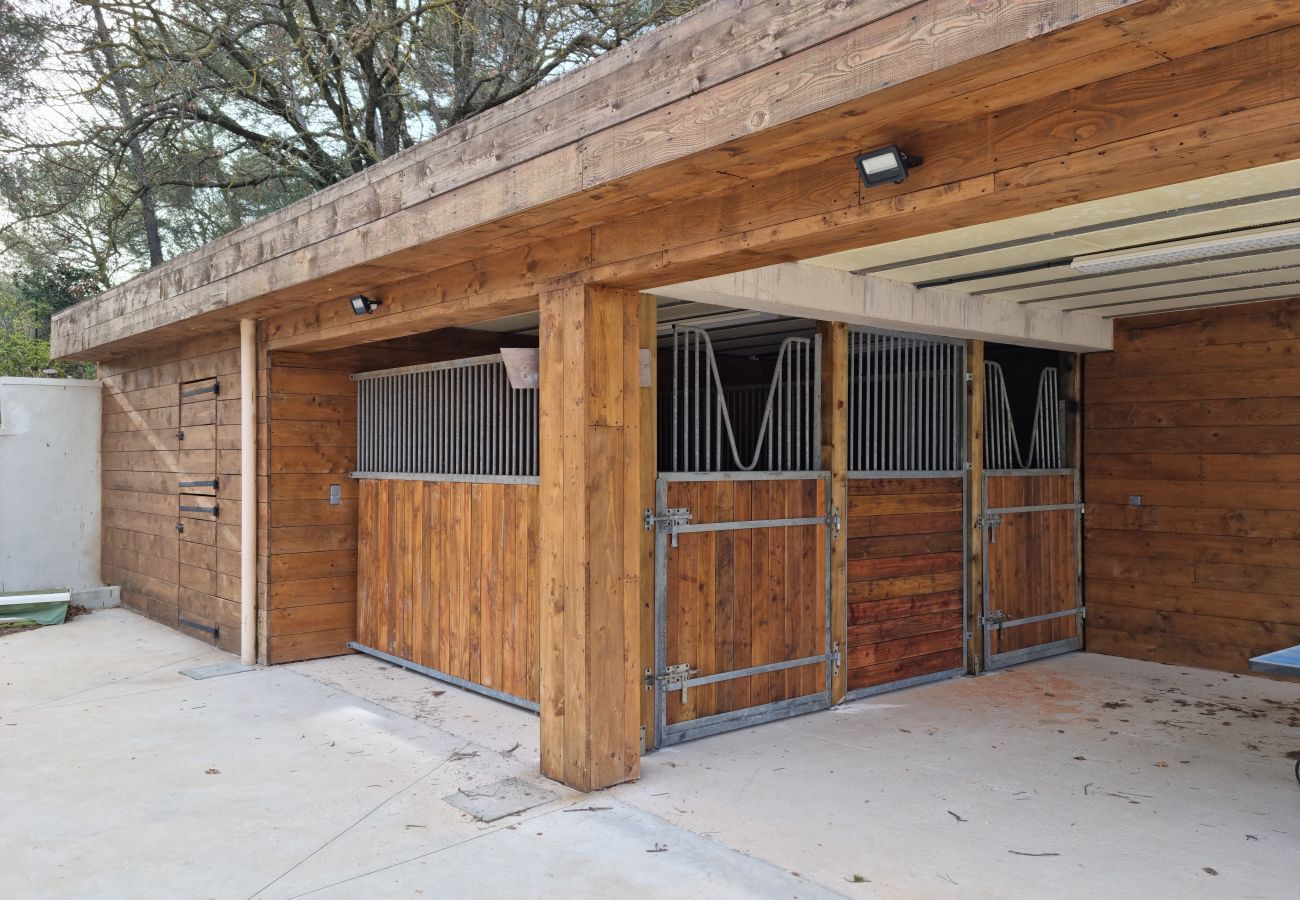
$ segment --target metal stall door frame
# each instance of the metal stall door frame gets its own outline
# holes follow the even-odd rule
[[[655,532],[655,605],[654,666],[645,672],[647,690],[654,690],[655,747],[664,746],[829,707],[838,654],[831,642],[830,562],[833,530],[839,527],[839,511],[834,509],[829,474],[820,465],[821,336],[785,338],[781,344],[763,406],[731,408],[707,331],[692,326],[673,326],[672,337],[673,362],[668,443],[660,447],[670,471],[662,471],[656,481],[656,508],[645,511],[645,528]],[[822,564],[815,587],[820,596],[821,628],[793,635],[796,648],[809,638],[817,645],[814,653],[704,673],[692,668],[692,660],[668,659],[675,643],[670,616],[670,555],[683,534],[820,528]],[[795,506],[806,515],[697,520],[690,509],[669,507],[672,485],[690,482],[705,484],[747,484],[818,481],[821,503],[816,512]],[[672,722],[669,704],[676,693],[684,704],[690,690],[817,665],[824,665],[825,675],[814,692],[742,706]],[[788,599],[813,585],[804,580],[797,590],[785,589],[783,614],[792,609]],[[783,628],[787,650],[791,645],[790,634]],[[711,649],[720,647],[716,634]],[[733,582],[731,598],[738,594]],[[778,634],[774,628],[764,638]]]
[[[985,669],[990,670],[1082,649],[1085,611],[1080,571],[1083,506],[1080,497],[1079,471],[1072,469],[1039,469],[1035,470],[997,470],[985,472],[983,497],[988,498],[990,479],[1004,477],[1071,476],[1074,502],[1003,507],[986,506],[980,521],[983,545],[983,569],[982,626]],[[990,574],[991,558],[995,551],[997,531],[1007,517],[1024,516],[1053,511],[1071,511],[1073,524],[1070,560],[1072,571],[1073,604],[1069,608],[1008,620],[1001,609],[993,609],[995,601],[998,607],[1006,605],[993,597]],[[1072,616],[1076,619],[1076,631],[1073,637],[1009,651],[994,653],[992,647],[992,633]]]
[[[848,690],[844,699],[853,700],[967,674],[970,660],[970,559],[971,465],[968,458],[969,403],[966,390],[972,380],[967,343],[964,339],[860,326],[851,328],[849,350],[848,481],[960,480],[962,498],[959,527],[961,538],[960,598],[961,663],[945,669]],[[851,617],[848,645],[843,650],[843,665],[851,665],[853,641]],[[851,523],[845,510],[845,528]]]
[[[1085,607],[1081,573],[1083,515],[1080,472],[1075,468],[1064,467],[1064,428],[1057,369],[1045,368],[1040,375],[1028,457],[1022,457],[1012,422],[1004,375],[998,363],[986,361],[986,461],[995,465],[984,470],[982,496],[984,504],[979,521],[982,544],[982,574],[981,623],[984,669],[993,670],[1082,648]],[[1068,608],[1008,620],[1002,610],[992,607],[1005,605],[992,596],[991,563],[999,529],[1005,518],[1062,511],[1072,511],[1071,555],[1073,602]],[[990,481],[994,478],[1070,476],[1072,501],[999,507],[990,505]],[[1073,616],[1076,621],[1074,637],[997,653],[993,653],[993,633]]]
[[[839,513],[833,509],[828,472],[661,473],[656,482],[656,511],[652,517],[647,510],[647,527],[655,529],[655,671],[646,670],[647,688],[655,689],[655,747],[661,747],[830,707],[832,681],[840,663],[838,648],[831,643],[831,544],[834,531],[839,528]],[[669,553],[678,546],[678,536],[691,533],[809,527],[823,531],[823,562],[821,576],[822,612],[821,653],[701,675],[687,662],[669,663]],[[702,522],[692,521],[692,510],[668,507],[669,484],[676,482],[759,481],[804,481],[815,480],[823,482],[824,514],[819,516]],[[680,693],[683,699],[692,688],[802,667],[824,665],[826,674],[819,692],[765,704],[746,707],[686,721],[669,723],[668,706],[670,695]]]

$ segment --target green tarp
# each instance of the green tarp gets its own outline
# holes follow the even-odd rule
[[[26,592],[19,594],[0,594],[0,627],[27,625],[55,625],[64,623],[70,599],[67,591],[54,591],[52,592]],[[42,594],[48,594],[50,599],[41,599]]]

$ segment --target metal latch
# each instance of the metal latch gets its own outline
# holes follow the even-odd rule
[[[1000,629],[1006,617],[1004,612],[1000,610],[996,610],[986,614],[981,617],[981,621],[984,626]]]
[[[644,510],[644,526],[647,531],[657,530],[670,536],[671,546],[675,548],[678,547],[678,528],[690,524],[692,517],[691,510],[687,508],[669,508],[664,510],[662,514],[658,515],[651,509]]]
[[[657,679],[663,691],[667,692],[680,690],[682,703],[686,703],[688,683],[691,676],[698,674],[699,670],[691,667],[689,663],[682,663],[674,665],[667,666],[665,673],[659,675]]]
[[[1002,523],[1002,516],[998,513],[989,513],[987,512],[980,515],[977,520],[977,526],[986,530],[988,534],[990,544],[996,543],[996,530]]]
[[[826,520],[832,531],[832,539],[838,538],[841,527],[841,515],[838,507],[833,507]]]

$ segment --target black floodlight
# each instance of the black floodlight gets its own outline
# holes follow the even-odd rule
[[[355,315],[359,316],[371,314],[375,309],[381,305],[381,301],[364,295],[359,294],[350,298],[350,304]]]
[[[907,176],[909,169],[922,165],[922,158],[909,155],[893,145],[861,154],[855,159],[863,182],[869,187],[887,183],[901,183]]]

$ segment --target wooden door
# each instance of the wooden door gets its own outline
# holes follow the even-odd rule
[[[220,518],[217,440],[217,401],[220,391],[219,379],[212,377],[180,383],[179,399],[178,514],[178,623],[181,631],[194,637],[229,648],[238,645],[238,618],[231,619],[227,605],[218,596],[218,525]]]
[[[819,476],[766,479],[718,478],[676,480],[660,478],[656,570],[657,639],[656,643],[658,743],[670,744],[828,705],[828,539],[826,478]]]
[[[1074,650],[1082,647],[1082,598],[1079,583],[1079,542],[1081,509],[1076,471],[1055,470],[989,474],[986,478],[983,523],[985,564],[983,625],[986,668],[994,668]]]

